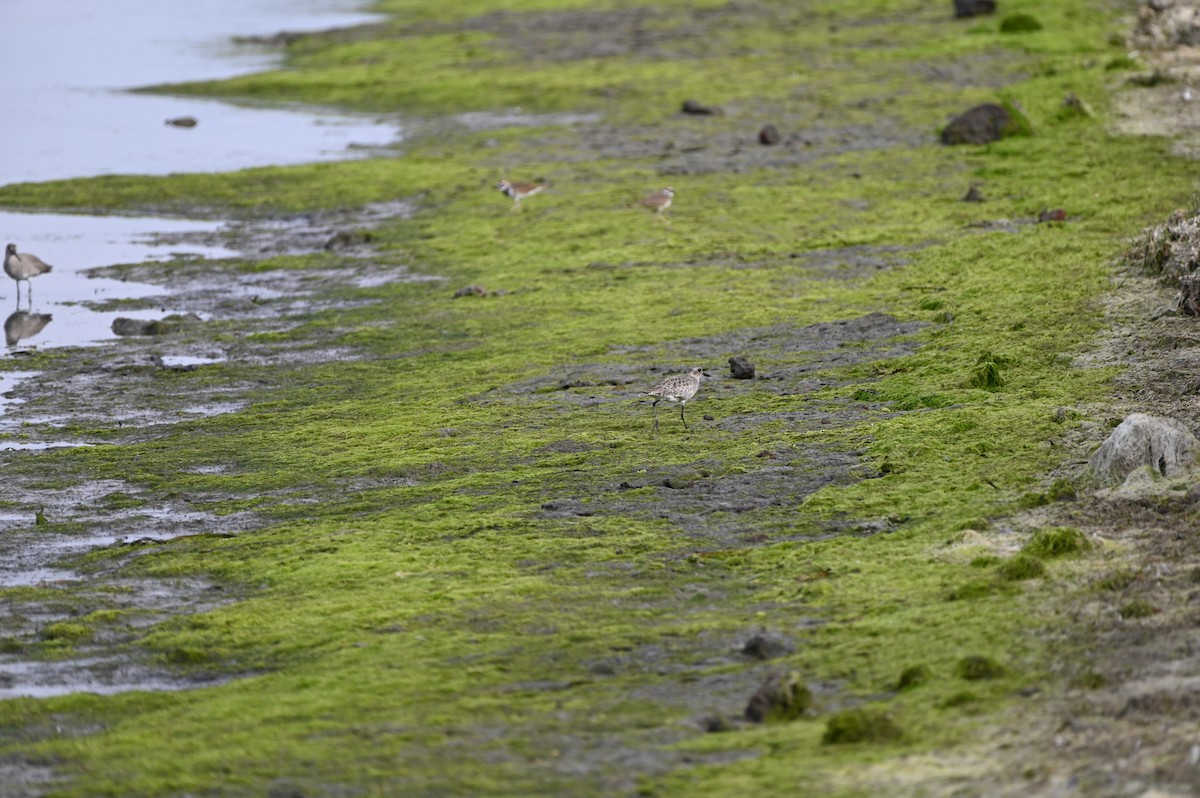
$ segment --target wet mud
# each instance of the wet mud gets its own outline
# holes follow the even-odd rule
[[[765,447],[746,460],[701,460],[681,466],[648,465],[604,486],[582,478],[576,485],[569,479],[547,496],[538,515],[542,519],[616,515],[663,519],[680,530],[689,544],[680,554],[708,547],[725,548],[841,534],[878,534],[895,526],[889,519],[860,519],[818,523],[804,520],[800,508],[806,497],[828,485],[844,485],[880,475],[864,463],[861,451],[839,451],[827,446],[782,444]],[[679,359],[678,371],[690,364],[702,364],[714,375],[688,405],[691,429],[717,430],[732,440],[749,435],[766,440],[761,427],[770,424],[788,432],[826,430],[856,425],[891,415],[882,403],[815,400],[810,395],[840,383],[822,375],[833,369],[897,357],[915,350],[914,334],[927,325],[921,322],[900,322],[887,314],[873,313],[859,318],[797,327],[784,325],[731,331],[721,335],[668,342],[661,348]],[[588,407],[641,415],[648,435],[653,434],[651,400],[638,393],[672,370],[665,364],[644,369],[624,364],[582,364],[475,396],[481,402],[548,399],[566,410]],[[721,403],[747,393],[767,391],[797,398],[795,410],[748,413],[723,413]],[[755,380],[734,380],[725,361],[743,352],[753,352],[758,371]],[[676,404],[660,407],[660,436],[685,435]],[[660,348],[622,347],[611,355],[643,362]],[[553,452],[591,450],[596,447],[567,439],[549,445]],[[591,454],[601,462],[608,456],[602,449]]]
[[[0,587],[33,589],[36,596],[0,599],[0,697],[57,695],[70,692],[183,689],[212,683],[213,676],[196,677],[148,660],[133,644],[144,628],[174,615],[202,612],[234,599],[218,587],[195,580],[128,579],[120,574],[123,565],[178,538],[206,534],[230,535],[266,524],[254,511],[219,515],[201,508],[229,495],[160,496],[120,480],[97,480],[60,464],[49,481],[43,460],[61,447],[122,445],[152,440],[177,425],[243,409],[254,381],[213,380],[201,388],[163,377],[173,372],[218,367],[225,362],[273,364],[311,363],[357,356],[341,347],[256,345],[252,336],[223,336],[221,344],[213,343],[214,324],[248,333],[286,328],[292,315],[334,305],[330,289],[379,285],[385,282],[436,279],[400,265],[386,266],[370,256],[369,235],[339,236],[344,230],[365,231],[384,218],[410,213],[409,203],[391,203],[356,210],[232,224],[220,230],[163,235],[164,242],[185,241],[270,255],[337,251],[337,267],[301,271],[235,272],[199,257],[94,269],[95,274],[161,286],[162,295],[137,300],[148,308],[164,305],[189,308],[188,316],[164,318],[170,334],[128,336],[107,346],[77,350],[71,358],[51,360],[41,372],[10,372],[4,386],[0,457],[9,499],[0,513]],[[112,613],[121,620],[73,646],[73,656],[48,660],[35,652],[47,644],[47,629],[96,612]],[[103,568],[85,564],[83,558],[102,548],[118,553]]]

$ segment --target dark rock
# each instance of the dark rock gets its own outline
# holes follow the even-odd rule
[[[728,359],[732,375],[736,379],[753,379],[755,375],[756,370],[755,366],[744,357],[736,356]]]
[[[760,144],[769,146],[777,144],[781,141],[781,136],[777,128],[772,124],[768,124],[760,129],[758,136],[758,140]]]
[[[814,705],[812,693],[795,672],[771,674],[760,688],[751,697],[745,710],[745,717],[752,722],[783,721],[793,720],[800,717]]]
[[[963,197],[961,201],[968,202],[984,202],[984,197],[982,193],[977,187],[972,185]]]
[[[703,717],[700,721],[700,725],[703,730],[710,733],[723,732],[735,730],[735,725],[720,713]]]
[[[360,246],[371,243],[374,239],[374,235],[368,231],[355,230],[357,231],[338,231],[325,242],[324,249],[330,251]]]
[[[143,336],[164,335],[170,331],[170,325],[160,320],[142,320],[119,317],[112,322],[112,330],[114,334],[121,336]]]
[[[183,128],[193,128],[197,126],[198,121],[195,117],[189,116],[182,116],[180,117],[172,118],[165,120],[165,124],[168,125]]]
[[[1038,221],[1040,223],[1056,221],[1065,221],[1067,217],[1065,209],[1044,209],[1039,212]]]
[[[996,8],[996,4],[995,0],[954,0],[955,18],[962,18],[995,13]]]
[[[776,636],[767,634],[757,634],[750,638],[744,645],[742,649],[743,654],[754,658],[763,660],[776,658],[791,653],[793,649],[788,642]]]
[[[705,105],[695,100],[690,99],[683,102],[682,109],[684,113],[696,115],[723,115],[723,110],[718,107]]]
[[[487,296],[488,293],[486,289],[480,286],[474,285],[469,285],[455,291],[453,298],[459,298],[469,296]]]
[[[986,103],[970,109],[954,119],[946,126],[941,135],[941,142],[946,145],[971,144],[984,144],[999,140],[1015,128],[1015,120],[1005,107],[994,103]]]

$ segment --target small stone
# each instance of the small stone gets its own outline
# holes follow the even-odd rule
[[[1038,219],[1039,223],[1058,221],[1065,221],[1067,216],[1065,209],[1043,209],[1039,214]]]
[[[777,128],[772,124],[767,124],[761,128],[758,137],[759,144],[769,146],[777,144],[781,141],[781,136]]]
[[[161,320],[142,320],[119,317],[112,322],[111,328],[114,334],[121,336],[146,336],[163,335],[169,332],[170,326]]]
[[[682,109],[684,113],[696,115],[723,115],[723,110],[715,106],[709,106],[692,99],[688,99],[683,102]]]
[[[166,125],[184,128],[193,128],[197,126],[198,120],[192,116],[180,116],[182,117],[171,118],[164,121]]]
[[[987,103],[972,108],[953,119],[942,131],[941,142],[946,145],[971,144],[986,144],[1000,139],[1012,131],[1015,126],[1015,121],[1009,111],[999,104]]]
[[[726,718],[722,715],[718,714],[703,717],[700,721],[700,726],[705,732],[712,733],[731,731],[736,727]]]
[[[984,202],[984,197],[982,193],[976,186],[971,185],[961,201],[968,202]]]
[[[736,379],[753,379],[755,375],[756,369],[754,365],[744,357],[739,356],[730,357],[728,361],[731,369],[732,376]]]
[[[765,634],[756,634],[744,643],[741,654],[762,660],[777,658],[792,652],[792,647],[787,641],[773,635]]]
[[[995,13],[996,5],[995,0],[954,0],[955,18],[962,18]]]
[[[486,289],[480,286],[474,285],[469,285],[459,289],[454,293],[453,298],[458,298],[470,296],[487,296],[488,293]]]

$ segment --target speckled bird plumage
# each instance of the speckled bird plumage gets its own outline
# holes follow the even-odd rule
[[[656,408],[658,402],[664,400],[681,403],[681,418],[685,429],[688,429],[684,415],[685,404],[696,395],[704,378],[708,376],[701,367],[693,367],[687,373],[668,377],[658,384],[643,394],[656,397],[653,404],[656,432],[658,428],[658,422]]]

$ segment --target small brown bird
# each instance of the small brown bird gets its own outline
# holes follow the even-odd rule
[[[669,225],[670,223],[665,215],[665,211],[671,206],[675,192],[672,187],[667,187],[652,193],[639,200],[638,205],[646,208],[654,212],[656,217]]]
[[[657,397],[652,405],[654,413],[654,430],[658,432],[657,404],[664,399],[671,402],[681,402],[681,417],[685,430],[688,429],[684,412],[687,402],[695,396],[701,384],[703,378],[711,376],[704,371],[702,367],[693,367],[688,373],[671,376],[641,395]]]
[[[504,194],[514,200],[514,205],[509,212],[515,212],[521,209],[521,201],[526,198],[540,192],[545,188],[544,184],[518,182],[514,183],[506,179],[501,179],[496,187]]]
[[[5,273],[17,282],[17,295],[19,303],[19,283],[23,280],[29,283],[30,301],[32,288],[31,277],[52,271],[52,267],[36,256],[28,253],[18,253],[15,243],[8,243],[3,265]]]

